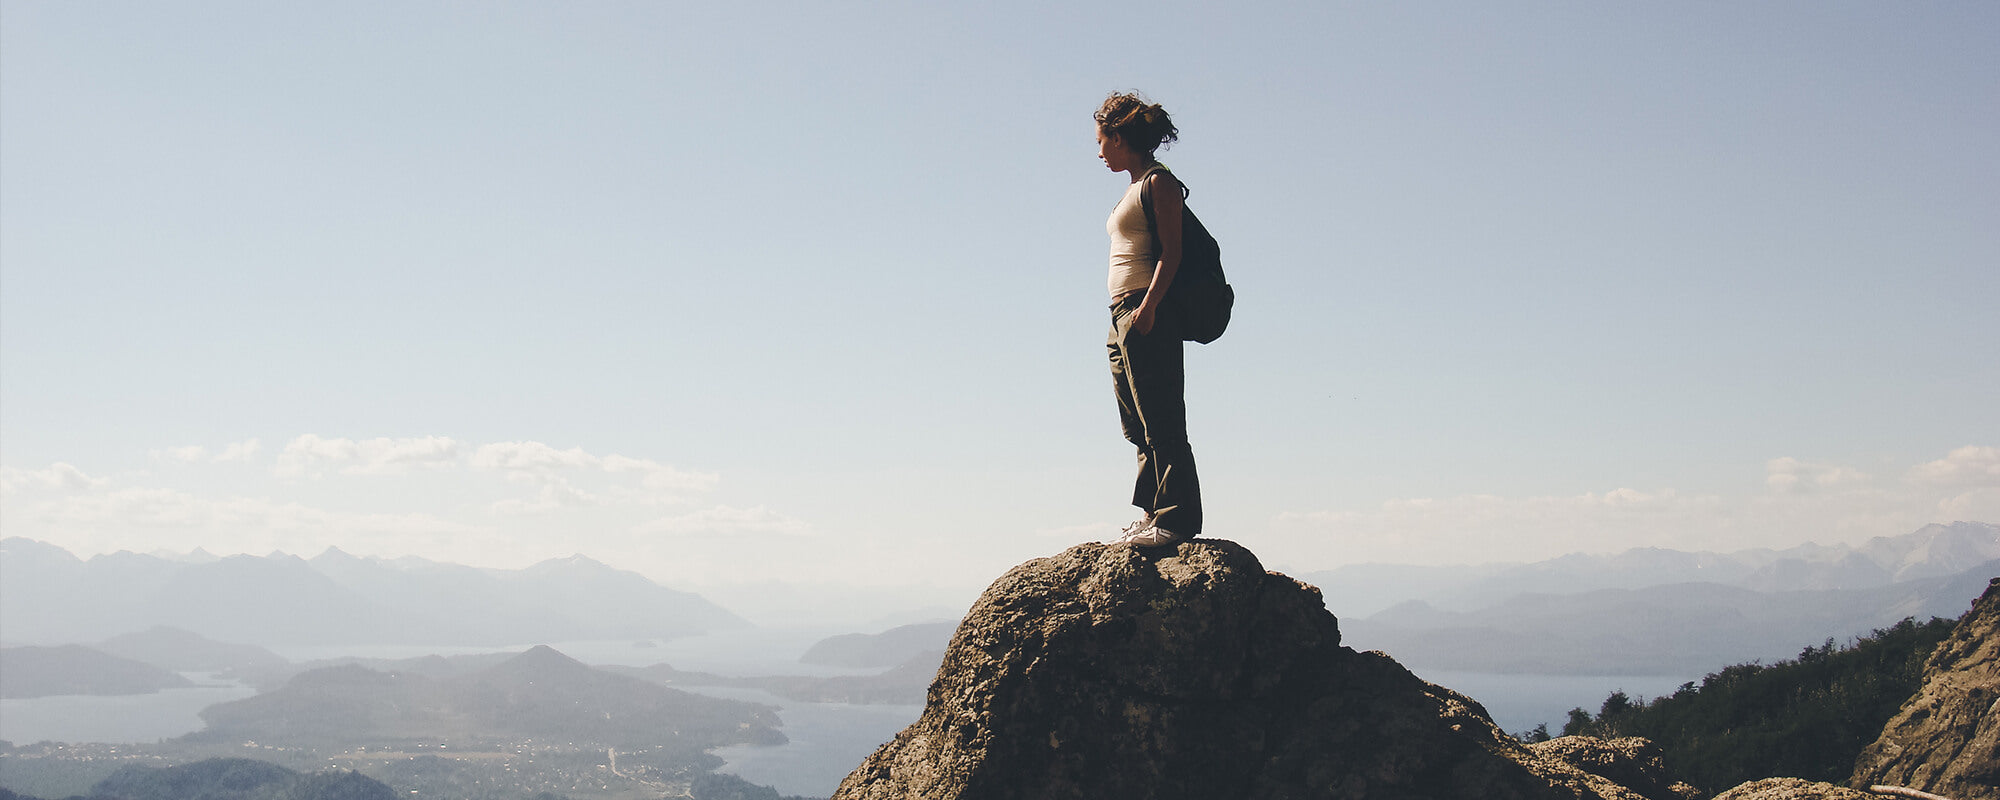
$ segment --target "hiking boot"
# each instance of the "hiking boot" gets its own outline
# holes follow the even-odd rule
[[[1138,547],[1164,547],[1177,545],[1187,539],[1160,526],[1154,525],[1125,537],[1121,542]]]
[[[1132,522],[1119,531],[1116,537],[1109,542],[1114,544],[1123,543],[1152,526],[1152,515],[1148,514],[1140,519]]]

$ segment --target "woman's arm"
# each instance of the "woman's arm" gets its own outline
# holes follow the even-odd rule
[[[1132,328],[1143,334],[1151,333],[1156,312],[1177,273],[1182,253],[1183,198],[1180,183],[1169,172],[1161,171],[1148,176],[1145,191],[1149,193],[1156,235],[1160,243],[1160,251],[1151,282],[1132,323]]]

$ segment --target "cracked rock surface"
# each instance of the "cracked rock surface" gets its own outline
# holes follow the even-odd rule
[[[1825,783],[1787,777],[1779,777],[1744,783],[1717,796],[1713,800],[1885,800],[1882,796]]]
[[[1994,578],[1980,598],[1927,659],[1922,687],[1885,726],[1879,739],[1860,754],[1850,785],[1860,789],[1875,784],[1903,786],[1959,800],[2000,800],[2000,578]]]
[[[1061,798],[1352,798],[1581,798],[1641,800],[1642,795],[1527,748],[1501,732],[1474,700],[1417,678],[1386,655],[1342,647],[1338,627],[1315,588],[1264,569],[1250,551],[1230,541],[1203,539],[1156,551],[1090,543],[1015,567],[984,592],[956,632],[929,692],[923,716],[853,770],[834,796],[837,800]]]

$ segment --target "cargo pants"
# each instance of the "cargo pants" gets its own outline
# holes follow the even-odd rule
[[[1153,523],[1185,539],[1200,535],[1203,516],[1197,471],[1187,436],[1183,342],[1173,317],[1164,306],[1156,311],[1153,329],[1143,335],[1131,329],[1131,322],[1145,294],[1142,290],[1126,296],[1111,304],[1112,321],[1107,348],[1124,437],[1137,448],[1138,469],[1131,503],[1155,518]]]

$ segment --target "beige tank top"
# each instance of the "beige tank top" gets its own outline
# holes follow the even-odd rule
[[[1154,171],[1167,171],[1164,165],[1156,164],[1130,185],[1112,211],[1107,221],[1107,228],[1110,238],[1110,265],[1108,288],[1112,297],[1150,287],[1159,256],[1154,252],[1153,237],[1142,205],[1141,194],[1148,185],[1145,178]]]

